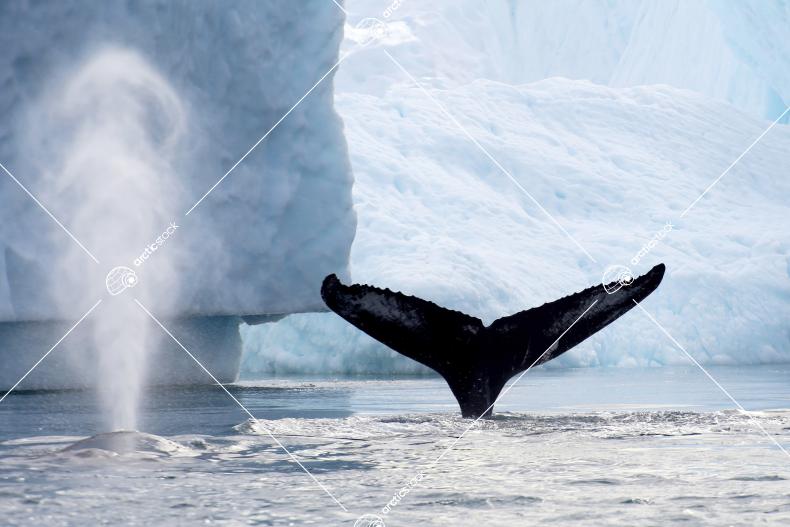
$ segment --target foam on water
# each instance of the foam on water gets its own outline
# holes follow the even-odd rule
[[[790,397],[787,367],[713,367],[710,371],[750,412],[740,412],[697,368],[543,370],[531,372],[497,406],[500,412],[468,429],[472,421],[460,418],[449,391],[440,379],[378,380],[288,380],[249,381],[227,388],[260,419],[253,422],[216,386],[149,391],[141,409],[142,422],[157,435],[130,431],[75,438],[78,432],[97,429],[91,394],[78,392],[38,392],[7,399],[0,409],[0,454],[0,510],[4,525],[28,525],[31,516],[51,525],[126,521],[131,524],[352,524],[363,513],[381,514],[385,504],[419,472],[426,475],[385,518],[387,525],[472,524],[506,526],[540,523],[622,525],[650,524],[749,525],[760,523],[781,525],[790,520],[785,484],[790,478],[790,461],[754,423],[753,418],[780,444],[790,447]],[[270,432],[350,509],[345,513],[271,440]],[[58,435],[30,437],[49,430]]]
[[[0,504],[6,525],[23,525],[31,512],[57,526],[70,521],[108,521],[122,517],[141,523],[297,523],[351,524],[362,513],[378,513],[399,488],[421,471],[426,475],[387,515],[388,524],[434,524],[439,517],[444,522],[503,526],[544,521],[567,523],[582,521],[611,525],[642,523],[720,525],[759,521],[778,525],[790,518],[784,487],[790,475],[788,460],[739,412],[641,411],[535,415],[512,413],[479,422],[438,464],[432,464],[468,426],[470,421],[447,415],[357,416],[341,419],[285,419],[237,424],[226,436],[182,435],[167,438],[133,432],[120,432],[81,439],[58,437],[0,443]],[[350,508],[346,515],[263,433],[263,428],[273,431],[292,453]],[[790,411],[771,411],[759,416],[761,424],[781,441],[787,443]]]
[[[177,455],[188,455],[192,453],[191,449],[178,443],[162,437],[136,431],[122,431],[111,432],[99,434],[76,442],[64,448],[62,452],[80,453],[86,451],[99,450],[114,454],[147,453],[170,456]]]

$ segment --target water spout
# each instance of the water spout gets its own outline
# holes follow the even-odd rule
[[[48,202],[66,204],[71,231],[102,261],[94,266],[76,244],[64,244],[53,267],[60,278],[54,285],[54,300],[61,312],[69,313],[77,298],[106,298],[91,324],[97,357],[86,356],[86,360],[97,360],[99,378],[85,383],[97,386],[111,429],[135,429],[137,425],[137,405],[145,377],[152,327],[150,319],[132,300],[136,297],[162,309],[175,296],[178,284],[173,255],[164,250],[138,270],[139,282],[133,290],[122,295],[109,297],[104,287],[107,271],[118,265],[132,266],[136,257],[170,222],[176,210],[172,203],[179,190],[173,163],[185,128],[185,113],[178,96],[168,82],[144,57],[129,49],[111,48],[98,51],[68,73],[58,89],[49,90],[38,106],[30,138],[39,152]],[[85,372],[97,370],[86,367]]]

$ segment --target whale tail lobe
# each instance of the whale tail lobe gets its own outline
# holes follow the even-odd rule
[[[330,309],[361,330],[396,351],[433,369],[445,379],[458,402],[463,416],[475,418],[490,415],[495,401],[508,380],[519,373],[557,357],[605,327],[634,307],[656,289],[662,280],[665,267],[660,263],[648,272],[614,291],[608,284],[601,284],[543,305],[501,318],[486,327],[479,318],[439,306],[432,302],[386,289],[357,284],[345,285],[333,274],[325,278],[321,291],[322,298]]]

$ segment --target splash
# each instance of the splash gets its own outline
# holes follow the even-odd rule
[[[135,297],[162,308],[175,295],[178,282],[174,270],[174,257],[165,251],[147,266],[133,293],[108,298],[105,291],[105,275],[113,266],[131,263],[142,248],[170,222],[175,210],[172,202],[178,191],[173,169],[185,126],[185,113],[177,94],[164,77],[137,52],[121,48],[108,48],[97,52],[64,76],[63,81],[43,98],[33,131],[42,159],[43,174],[51,201],[68,203],[70,226],[83,243],[96,254],[101,263],[86,270],[86,254],[74,244],[62,246],[55,264],[60,279],[55,285],[55,301],[62,311],[68,311],[76,298],[105,298],[105,302],[92,319],[91,331],[96,355],[86,353],[81,360],[94,362],[85,365],[85,372],[96,371],[98,391],[107,415],[107,424],[112,429],[136,429],[138,406],[154,330],[150,320],[134,301]]]

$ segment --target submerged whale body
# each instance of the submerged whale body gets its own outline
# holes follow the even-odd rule
[[[501,318],[486,326],[477,318],[416,297],[367,285],[343,285],[335,275],[325,277],[321,290],[322,298],[330,309],[361,330],[396,351],[433,369],[445,379],[457,400],[464,417],[490,416],[497,397],[509,379],[535,365],[541,364],[559,356],[620,317],[655,290],[663,278],[665,265],[659,264],[645,274],[627,283],[600,284],[541,306]]]

